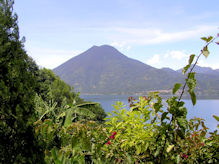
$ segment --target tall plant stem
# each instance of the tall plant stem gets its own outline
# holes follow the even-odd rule
[[[189,79],[191,75],[191,73],[197,64],[198,61],[200,57],[203,53],[203,49],[213,42],[214,42],[215,39],[219,37],[217,36],[215,37],[205,45],[196,59],[195,63],[194,64],[190,70],[188,74],[187,80],[188,79]],[[182,91],[178,100],[178,105],[180,101],[181,100],[183,95],[185,91],[185,88],[187,84],[186,80],[185,83],[184,83]]]

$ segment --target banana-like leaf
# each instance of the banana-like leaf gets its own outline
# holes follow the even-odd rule
[[[78,115],[90,117],[90,118],[94,118],[95,116],[95,114],[91,111],[86,108],[75,108],[74,112],[78,114]]]
[[[98,105],[100,103],[94,102],[88,102],[84,103],[75,105],[75,107],[82,107],[92,105]]]
[[[68,128],[72,123],[72,117],[73,111],[71,110],[67,110],[69,111],[65,112],[66,116],[65,118],[64,127]]]

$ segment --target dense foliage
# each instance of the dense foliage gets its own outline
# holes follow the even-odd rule
[[[40,96],[41,94],[42,99],[48,103],[53,99],[53,101],[57,102],[59,107],[62,103],[65,97],[67,99],[67,103],[72,103],[72,101],[76,99],[78,102],[79,98],[78,95],[74,93],[72,88],[61,80],[60,79],[59,77],[55,76],[55,75],[51,70],[44,68],[38,71],[37,79],[39,86],[38,84],[37,92]]]
[[[42,164],[44,161],[44,156],[42,148],[38,144],[37,139],[35,136],[33,124],[34,120],[34,100],[36,81],[32,65],[29,62],[30,60],[26,53],[24,49],[22,40],[20,40],[17,22],[17,15],[13,13],[13,1],[7,0],[1,0],[0,3],[0,144],[0,163],[34,163],[34,161],[39,160]]]
[[[73,88],[65,83],[50,70],[46,69],[39,69],[32,59],[28,57],[23,47],[23,43],[19,38],[19,33],[17,23],[17,16],[12,11],[13,1],[7,0],[0,0],[0,163],[53,163],[57,164],[64,163],[218,163],[219,159],[219,138],[217,130],[209,133],[202,118],[187,119],[187,110],[182,99],[183,94],[187,91],[191,98],[193,105],[196,105],[196,98],[195,89],[197,81],[195,72],[193,71],[201,55],[208,57],[209,53],[208,49],[208,45],[214,42],[218,36],[214,38],[211,36],[202,38],[206,43],[198,56],[192,54],[189,59],[188,64],[182,70],[183,74],[187,76],[184,84],[176,83],[172,90],[173,96],[164,100],[159,94],[159,92],[152,92],[148,96],[140,97],[137,101],[132,97],[129,98],[130,107],[125,107],[120,101],[114,106],[115,110],[107,117],[105,123],[103,120],[106,116],[103,110],[99,104],[91,102],[86,102],[73,92]],[[215,120],[219,121],[219,116],[214,116]]]
[[[95,116],[91,119],[101,122],[102,122],[106,115],[100,104],[96,103],[88,102],[79,97],[79,93],[75,93],[73,90],[73,87],[71,87],[63,81],[50,70],[45,68],[38,70],[36,74],[37,84],[38,84],[36,90],[36,91],[38,95],[42,100],[45,103],[49,105],[54,105],[56,102],[55,106],[57,110],[62,111],[62,107],[66,105],[67,104],[71,106],[77,105],[81,106],[83,103],[83,107],[85,111],[85,108],[89,110],[88,112],[92,112]]]

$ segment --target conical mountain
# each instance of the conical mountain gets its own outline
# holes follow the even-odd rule
[[[182,80],[181,75],[172,75],[172,74],[162,70],[154,68],[141,62],[127,57],[121,53],[113,47],[108,45],[104,45],[100,46],[94,46],[89,49],[81,54],[77,56],[72,58],[66,62],[54,69],[55,74],[70,85],[74,86],[75,90],[80,92],[83,94],[118,94],[135,93],[146,92],[152,90],[167,90],[173,87],[174,83]]]

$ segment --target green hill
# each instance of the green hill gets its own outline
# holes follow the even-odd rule
[[[168,68],[161,69],[157,69],[141,62],[127,57],[114,48],[110,46],[106,45],[100,46],[94,46],[89,49],[81,54],[77,56],[72,58],[66,62],[62,64],[53,70],[59,77],[70,85],[74,86],[75,90],[81,92],[81,94],[124,94],[145,93],[149,91],[155,90],[159,90],[164,93],[171,93],[171,89],[176,82],[183,82],[184,78],[180,72],[172,70]],[[212,92],[217,95],[216,92],[219,93],[219,76],[215,74],[203,74],[199,73],[197,76],[198,82],[198,86],[197,90],[200,95],[204,94],[208,95]]]

